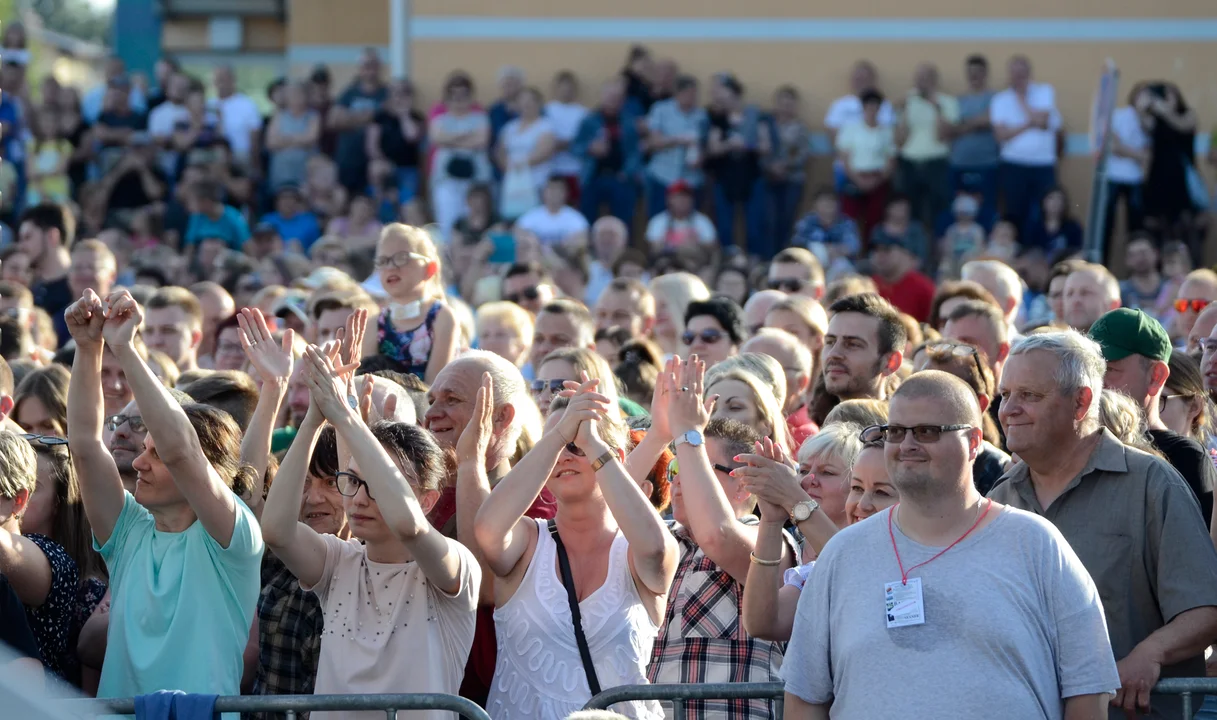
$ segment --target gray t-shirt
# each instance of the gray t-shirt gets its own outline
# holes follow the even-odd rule
[[[684,112],[674,98],[656,103],[651,109],[647,121],[650,132],[667,137],[695,137],[700,141],[708,123],[705,111],[698,106]],[[700,186],[703,180],[701,168],[688,164],[689,152],[701,152],[700,146],[695,150],[685,145],[676,145],[654,153],[647,167],[648,174],[658,182],[668,185],[682,179],[695,186]]]
[[[782,669],[787,691],[811,704],[830,704],[833,720],[871,720],[884,717],[1003,720],[1058,719],[1063,717],[1063,697],[1113,692],[1120,684],[1097,591],[1084,567],[1056,528],[1039,517],[1007,507],[1002,513],[937,559],[907,574],[923,583],[924,624],[887,628],[884,584],[902,580],[892,541],[893,536],[905,569],[927,561],[943,549],[912,542],[894,522],[889,536],[889,509],[843,530],[826,545],[800,597],[792,635]]]
[[[1000,156],[1000,149],[992,130],[992,128],[976,131],[959,136],[952,145],[950,160],[952,165],[956,167],[972,168],[997,166]],[[978,93],[962,95],[958,98],[961,121],[967,121],[989,112],[989,108],[994,92],[988,90]]]

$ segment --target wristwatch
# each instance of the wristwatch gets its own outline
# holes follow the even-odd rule
[[[790,516],[793,521],[797,523],[805,521],[809,519],[815,510],[819,509],[819,503],[813,499],[808,499],[794,505],[790,512]]]
[[[701,447],[704,443],[704,438],[701,432],[697,430],[690,430],[675,438],[674,445],[676,447],[686,443],[693,447]]]

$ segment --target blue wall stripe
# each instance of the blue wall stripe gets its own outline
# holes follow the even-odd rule
[[[930,42],[955,41],[1082,42],[1122,41],[1127,42],[1201,42],[1217,40],[1217,18],[1035,18],[934,18],[611,18],[416,16],[411,19],[411,37],[417,40],[467,40],[660,41],[804,41],[837,42],[876,41]]]

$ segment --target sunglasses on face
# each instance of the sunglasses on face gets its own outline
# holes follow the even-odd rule
[[[803,280],[795,278],[788,278],[784,279],[778,279],[770,280],[768,284],[770,290],[779,290],[791,293],[798,293],[806,286],[807,282]]]
[[[133,434],[146,434],[147,428],[141,417],[117,414],[106,418],[105,425],[110,432],[116,432],[123,424],[127,424]]]
[[[377,268],[391,267],[400,269],[409,264],[412,260],[416,260],[424,262],[430,262],[429,258],[418,253],[404,251],[387,256],[379,256],[375,259],[374,263]]]
[[[339,493],[346,497],[353,497],[358,494],[360,488],[364,488],[367,493],[369,500],[373,499],[371,495],[370,490],[365,481],[357,475],[348,471],[339,471],[335,477]]]
[[[703,344],[714,344],[720,341],[724,337],[724,333],[715,329],[706,329],[698,333],[687,331],[682,335],[682,341],[685,346],[692,346],[696,340],[700,339]]]
[[[585,457],[584,451],[577,446],[574,442],[570,442],[566,444],[565,448],[567,452],[576,457]]]
[[[961,430],[971,430],[972,426],[964,424],[954,424],[952,425],[924,425],[912,427],[907,427],[895,425],[878,425],[865,428],[860,437],[864,444],[871,444],[880,441],[892,444],[899,444],[903,442],[907,434],[911,432],[914,440],[921,445],[937,443],[945,432],[951,432]]]
[[[679,475],[679,466],[677,458],[673,458],[670,462],[668,468],[668,473],[670,478]],[[711,463],[714,470],[730,475],[734,468],[715,463]]]
[[[550,394],[556,394],[562,390],[566,381],[561,379],[554,379],[550,380],[534,380],[531,385],[532,392],[539,395],[548,389]]]
[[[22,438],[31,443],[37,443],[46,446],[66,446],[69,442],[66,438],[53,436],[26,433],[22,434]]]
[[[1174,309],[1180,313],[1185,313],[1190,309],[1192,312],[1199,313],[1210,304],[1210,300],[1198,299],[1177,299],[1174,303]]]
[[[539,299],[540,295],[540,289],[536,286],[530,286],[518,292],[509,294],[504,299],[515,304],[519,304],[523,301],[535,301]]]

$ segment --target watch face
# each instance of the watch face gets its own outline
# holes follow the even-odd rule
[[[804,503],[800,503],[793,508],[793,516],[796,521],[803,521],[809,518],[811,514],[811,511],[808,505]]]
[[[701,446],[703,443],[703,437],[701,433],[697,431],[688,431],[685,436],[686,441],[691,445],[695,447]]]

